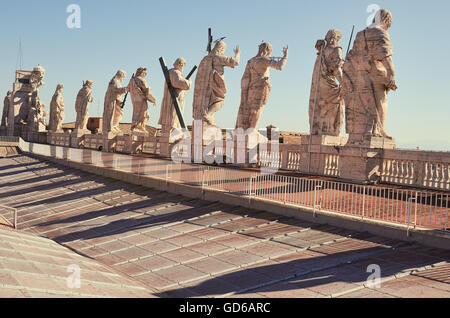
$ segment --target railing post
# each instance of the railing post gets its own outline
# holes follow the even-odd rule
[[[251,198],[252,194],[252,190],[253,176],[250,177],[249,188],[249,195]]]
[[[14,208],[14,229],[17,230],[17,209]]]
[[[317,207],[316,202],[317,194],[317,190],[322,188],[322,185],[316,185],[314,190],[314,194],[313,211],[313,216],[314,218],[318,217],[316,215],[316,209]]]
[[[167,163],[166,168],[165,178],[166,186],[168,183],[168,176],[169,170],[169,166]]]
[[[410,231],[411,215],[412,205],[412,201],[414,201],[417,199],[416,198],[412,198],[412,197],[408,199],[408,218],[407,233],[407,237],[410,237]]]
[[[364,219],[365,215],[365,207],[366,191],[366,186],[363,186],[363,193],[362,208],[362,219]]]

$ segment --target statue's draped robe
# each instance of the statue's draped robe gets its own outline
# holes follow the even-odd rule
[[[224,67],[227,66],[233,68],[239,64],[238,60],[232,57],[228,57],[221,55],[216,55],[212,53],[203,58],[199,66],[195,82],[193,105],[193,116],[194,120],[202,120],[210,125],[215,125],[214,113],[221,109],[224,103],[227,90],[224,75]]]
[[[257,125],[265,105],[266,105],[271,91],[270,72],[270,68],[282,70],[288,59],[281,59],[279,62],[269,57],[257,56],[248,61],[241,83],[241,101],[236,126],[236,128],[241,128],[245,130],[249,128],[253,128],[257,129]]]
[[[150,87],[145,79],[141,77],[136,77],[131,80],[130,87],[130,92],[131,98],[133,105],[133,110],[132,125],[131,129],[134,130],[146,132],[146,126],[148,121],[150,117],[149,114],[147,101],[154,103],[156,103],[156,99],[153,95]]]
[[[7,124],[9,113],[10,97],[8,96],[6,96],[4,100],[4,104],[2,116],[1,122],[1,126],[6,126]]]
[[[58,132],[62,131],[62,123],[64,119],[64,103],[63,96],[61,92],[56,92],[53,96],[51,101],[50,108],[50,113],[49,126],[48,130],[54,132]]]
[[[91,88],[83,87],[78,93],[77,95],[75,108],[77,113],[75,129],[81,130],[85,130],[87,126],[87,122],[89,117],[88,111],[89,107],[89,105],[93,100]]]
[[[346,107],[346,129],[350,136],[362,136],[366,135],[373,136],[384,136],[384,126],[388,103],[387,94],[389,91],[387,87],[389,80],[386,69],[383,64],[382,61],[392,56],[393,52],[390,37],[387,31],[378,27],[373,28],[368,28],[358,33],[355,40],[354,45],[347,58],[343,70],[344,74],[343,79],[344,98]]]
[[[114,77],[110,82],[107,91],[105,95],[104,107],[103,120],[103,133],[107,133],[111,132],[117,134],[121,133],[119,125],[120,121],[123,117],[123,111],[122,107],[123,101],[122,95],[126,93],[127,87],[122,88],[120,80]]]
[[[343,65],[342,54],[342,47],[330,47],[328,46],[323,49],[322,58],[320,61],[320,51],[315,63],[310,93],[309,110],[310,124],[312,128],[312,135],[326,135],[339,136],[344,117],[344,104],[341,95],[341,89],[336,80],[339,72]],[[316,100],[317,93],[317,102]]]
[[[161,112],[160,116],[159,123],[162,127],[164,132],[170,133],[171,130],[177,128],[181,128],[172,99],[171,95],[169,91],[166,82],[164,90],[164,95],[161,107]],[[182,112],[184,111],[185,97],[185,91],[190,89],[190,82],[183,77],[181,72],[175,69],[170,69],[169,74],[171,83],[174,89]]]

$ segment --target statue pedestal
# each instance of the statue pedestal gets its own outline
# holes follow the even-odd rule
[[[350,142],[340,151],[339,168],[341,178],[347,180],[354,182],[366,183],[376,183],[381,181],[381,174],[383,162],[383,154],[385,149],[395,149],[395,140],[381,137],[367,137],[359,144]]]
[[[324,146],[343,146],[346,144],[348,139],[346,137],[340,136],[317,135],[315,135],[311,136],[309,135],[305,135],[301,137],[301,144],[304,145],[309,145],[311,140],[311,145]]]
[[[371,149],[395,149],[396,143],[394,139],[392,139],[381,137],[367,136],[352,134],[351,133],[349,139],[346,146],[359,147],[363,147]]]
[[[339,151],[347,142],[347,138],[342,136],[316,135],[311,136],[309,135],[305,135],[301,137],[301,149],[299,169],[300,171],[311,174],[324,175],[332,175],[334,176],[337,171],[337,167],[339,159]]]
[[[85,142],[85,135],[89,135],[92,133],[88,130],[75,129],[71,134],[71,141],[70,143],[72,148],[84,148]]]

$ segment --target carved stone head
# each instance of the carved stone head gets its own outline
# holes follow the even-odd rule
[[[260,56],[269,57],[272,53],[272,46],[271,44],[267,42],[264,42],[259,45],[259,49],[258,56]]]
[[[58,84],[56,88],[56,92],[62,92],[64,89],[64,85],[62,84]]]
[[[119,81],[123,81],[126,77],[126,72],[122,70],[118,70],[115,76],[115,79],[116,77]]]
[[[93,87],[94,83],[93,81],[89,80],[87,80],[84,85],[84,87],[91,88]]]
[[[332,29],[327,32],[325,39],[328,45],[338,45],[343,36],[341,31],[337,29]]]
[[[182,72],[187,63],[186,64],[186,60],[184,58],[180,57],[181,58],[177,58],[173,65],[175,68],[176,69]]]
[[[389,10],[385,9],[380,9],[375,15],[372,26],[370,27],[375,27],[379,26],[384,29],[387,30],[391,27],[393,22],[393,18],[392,14]]]
[[[147,74],[147,68],[143,67],[141,67],[137,69],[136,73],[136,77],[145,77]]]
[[[222,41],[218,41],[215,45],[212,51],[212,54],[217,55],[224,55],[226,50],[226,43]]]

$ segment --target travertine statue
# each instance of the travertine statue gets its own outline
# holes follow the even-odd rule
[[[119,126],[120,122],[123,117],[123,100],[122,95],[128,92],[128,87],[122,87],[121,83],[122,83],[126,76],[126,72],[119,70],[110,82],[105,96],[104,106],[103,121],[103,134],[107,134],[111,133],[114,135],[122,135],[122,133]]]
[[[45,76],[45,70],[42,66],[38,65],[38,66],[34,68],[31,74],[30,81],[31,87],[32,85],[33,90],[36,90],[45,84],[44,83],[43,81]]]
[[[45,118],[47,114],[44,110],[45,104],[41,103],[39,99],[36,100],[36,101],[29,110],[27,120],[27,124],[29,131],[38,132],[45,132],[46,130],[46,123]]]
[[[388,10],[382,9],[377,14],[374,20],[374,24],[357,34],[353,47],[346,59],[343,70],[344,74],[343,79],[344,98],[346,107],[346,129],[349,136],[349,143],[360,143],[365,139],[372,137],[382,137],[388,139],[393,139],[385,132],[385,126],[388,103],[387,95],[390,90],[396,90],[395,73],[392,57],[393,51],[388,30],[392,24],[392,15]]]
[[[237,119],[236,128],[241,128],[245,130],[249,128],[257,129],[258,122],[260,118],[265,105],[266,105],[271,91],[270,72],[270,67],[281,71],[284,67],[288,58],[288,47],[283,48],[284,54],[283,58],[279,59],[270,57],[272,53],[272,47],[270,43],[264,42],[259,46],[259,50],[258,55],[248,61],[241,83],[241,102]]]
[[[8,91],[7,94],[7,95],[4,99],[4,104],[2,116],[1,122],[1,126],[5,126],[5,128],[8,124],[8,120],[10,103],[11,102],[10,100],[12,95],[12,91]]]
[[[55,93],[52,98],[50,106],[50,114],[49,125],[48,130],[52,132],[62,132],[62,123],[64,119],[64,102],[63,98],[62,93],[64,89],[64,84],[58,84]]]
[[[145,78],[147,74],[147,68],[141,67],[136,71],[136,76],[131,79],[129,86],[131,98],[133,105],[133,111],[132,124],[131,129],[133,133],[138,133],[147,135],[148,133],[146,129],[147,123],[150,117],[149,114],[147,100],[156,106],[156,99],[151,90]]]
[[[339,30],[333,29],[327,32],[326,39],[317,41],[316,46],[318,56],[315,63],[311,87],[309,106],[309,112],[311,132],[312,135],[324,135],[339,136],[342,127],[344,116],[344,105],[339,84],[342,82],[342,68],[344,61],[342,58],[342,49],[339,45],[339,42],[342,38],[342,34]]]
[[[187,62],[182,58],[178,58],[173,65],[175,67],[169,70],[169,74],[171,83],[175,90],[179,103],[182,112],[184,111],[185,97],[185,91],[191,89],[191,80],[187,80],[181,75]],[[176,128],[180,128],[180,125],[172,99],[166,83],[164,91],[164,95],[161,108],[161,112],[160,116],[159,123],[162,127],[163,134],[170,134],[172,130]]]
[[[228,57],[224,55],[226,48],[226,44],[222,41],[218,41],[210,54],[203,58],[200,64],[196,78],[195,83],[193,105],[193,116],[194,120],[202,120],[206,125],[214,126],[215,124],[214,114],[223,107],[227,90],[224,78],[224,67],[229,67],[233,68],[239,64],[240,60],[240,50],[238,45],[234,50],[235,57]]]
[[[88,109],[89,111],[89,106],[93,101],[92,92],[92,88],[95,82],[88,80],[83,84],[83,86],[78,93],[76,99],[75,109],[77,114],[76,119],[75,127],[75,131],[81,133],[87,132],[87,122],[89,118]]]

